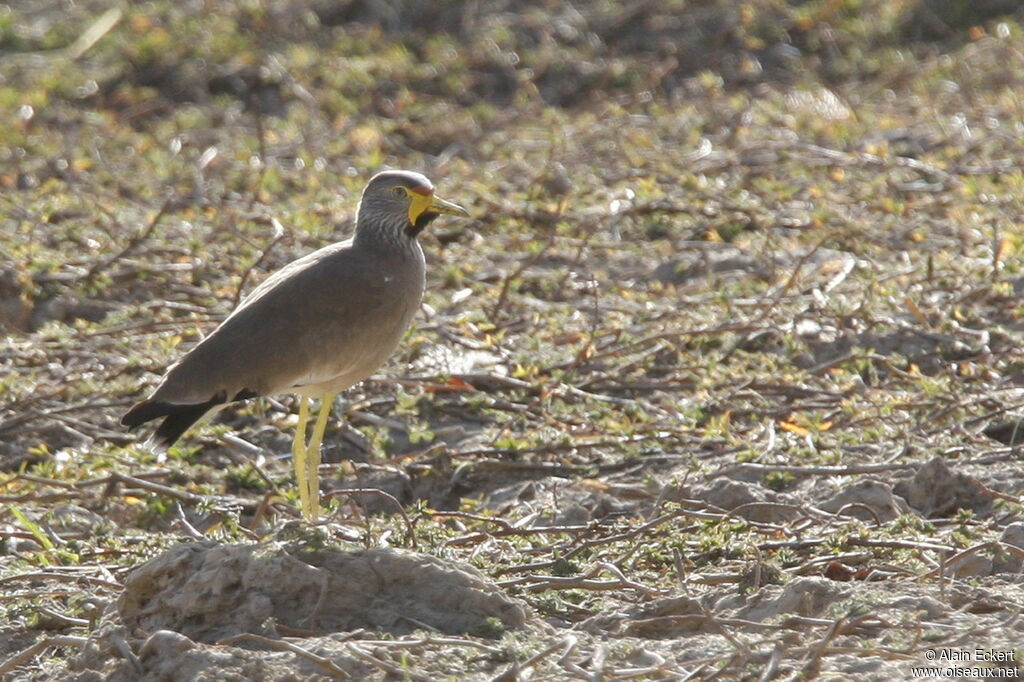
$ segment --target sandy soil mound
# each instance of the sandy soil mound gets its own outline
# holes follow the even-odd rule
[[[527,607],[507,595],[470,566],[412,552],[393,549],[344,550],[331,548],[295,551],[273,544],[227,545],[211,542],[180,544],[140,566],[129,574],[122,594],[60,680],[259,680],[364,679],[382,664],[348,633],[362,628],[400,636],[416,630],[447,634],[492,637],[527,622]]]
[[[118,602],[118,614],[129,628],[150,632],[171,629],[201,642],[212,642],[243,633],[273,635],[277,632],[319,634],[366,628],[400,634],[423,628],[450,634],[481,633],[520,625],[526,620],[524,607],[504,594],[471,567],[396,549],[371,549],[352,551],[329,549],[295,556],[279,548],[256,545],[231,546],[212,543],[193,543],[175,547],[133,571]]]

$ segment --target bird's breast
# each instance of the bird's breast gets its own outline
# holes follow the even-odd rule
[[[346,311],[346,319],[336,321],[336,335],[324,335],[307,343],[320,348],[319,352],[312,353],[305,372],[294,380],[293,390],[310,395],[341,391],[368,377],[380,367],[396,349],[410,325],[420,305],[424,288],[422,274],[407,271],[400,274],[393,273],[381,274],[376,280],[377,284],[368,286],[358,293],[358,297],[337,308]],[[359,310],[358,316],[351,315],[353,310]]]

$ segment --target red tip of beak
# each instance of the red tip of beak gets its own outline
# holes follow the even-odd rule
[[[433,192],[433,188],[429,187],[421,186],[415,186],[410,188],[411,191],[424,196],[430,196]]]

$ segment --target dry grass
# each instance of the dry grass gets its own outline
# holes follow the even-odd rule
[[[534,610],[529,627],[481,639],[351,633],[343,651],[298,639],[279,645],[334,676],[331,651],[382,678],[790,679],[832,674],[892,680],[926,664],[925,651],[1019,646],[1022,463],[1019,448],[1024,376],[1021,342],[1024,28],[999,2],[662,2],[526,3],[266,2],[153,3],[111,12],[107,3],[20,3],[0,12],[0,106],[12,114],[0,138],[0,478],[0,606],[5,612],[0,670],[14,678],[56,679],[117,598],[127,571],[186,538],[270,542],[297,511],[288,458],[290,401],[265,400],[229,409],[159,460],[116,424],[120,414],[267,272],[347,232],[365,178],[381,166],[417,168],[476,216],[470,223],[440,222],[424,240],[430,268],[425,310],[397,355],[379,375],[346,395],[345,419],[326,438],[330,520],[323,541],[400,546],[472,564]],[[121,633],[107,645],[131,662],[143,633]]]

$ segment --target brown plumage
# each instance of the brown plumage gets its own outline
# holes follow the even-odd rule
[[[300,394],[300,418],[293,447],[304,514],[313,518],[318,514],[316,478],[320,441],[334,395],[369,376],[395,349],[420,304],[424,286],[424,257],[416,236],[439,214],[468,215],[462,208],[433,196],[433,186],[425,176],[411,171],[385,171],[371,178],[362,195],[353,238],[321,249],[295,261],[274,274],[248,295],[221,325],[170,368],[153,394],[130,409],[120,421],[131,428],[162,418],[153,438],[158,447],[167,447],[210,410],[233,401],[288,392]],[[313,439],[305,444],[305,421],[310,397],[323,400]]]

